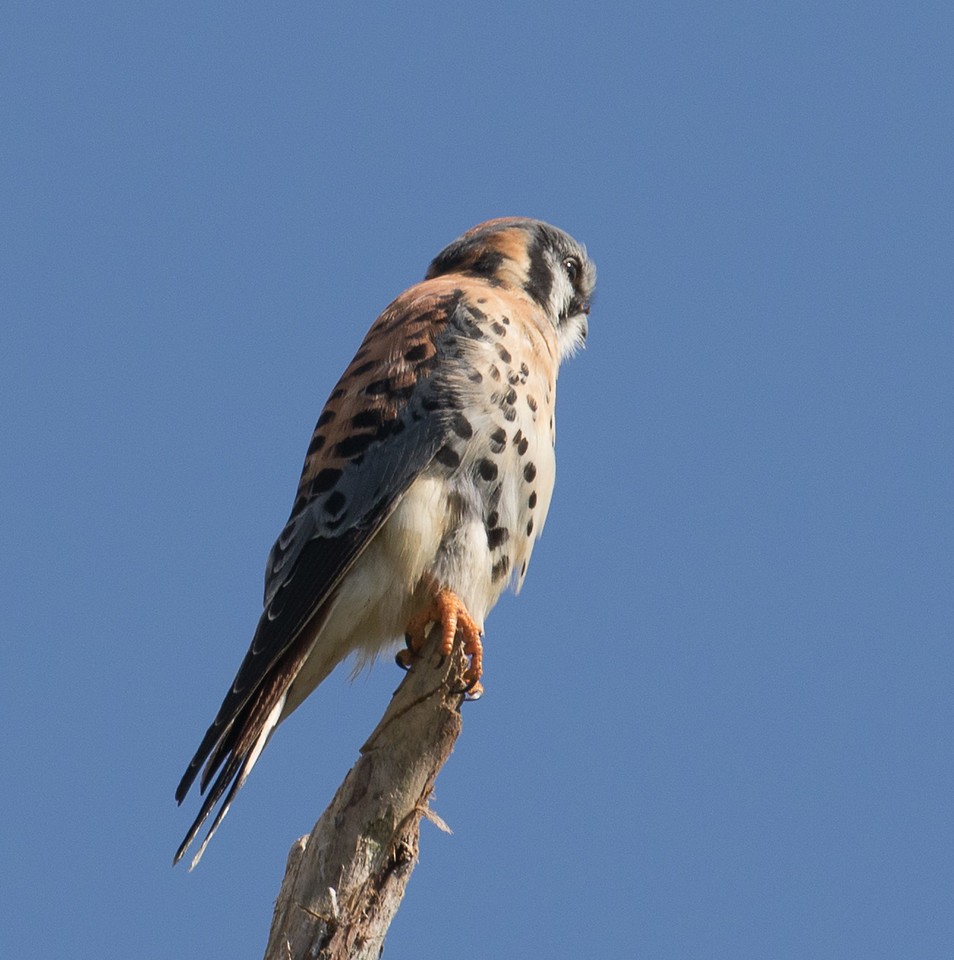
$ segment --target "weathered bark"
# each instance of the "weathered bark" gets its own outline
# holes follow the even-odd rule
[[[440,663],[434,630],[419,658],[396,691],[382,719],[361,750],[361,754],[309,836],[300,838],[292,845],[273,917],[264,960],[299,960],[306,957],[327,960],[376,960],[381,954],[387,929],[399,905],[417,858],[420,818],[425,816],[447,829],[427,808],[437,774],[449,756],[461,728],[462,674],[466,662],[458,643],[445,663]]]

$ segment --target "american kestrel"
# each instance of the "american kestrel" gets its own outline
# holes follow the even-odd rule
[[[432,261],[424,280],[403,293],[380,314],[326,403],[312,435],[290,517],[267,559],[263,612],[249,648],[228,693],[179,784],[175,797],[180,804],[202,768],[201,792],[215,781],[173,862],[178,862],[223,794],[229,790],[194,860],[194,867],[273,732],[348,654],[356,654],[358,667],[407,639],[397,661],[407,667],[431,622],[440,623],[446,653],[459,630],[469,659],[466,681],[472,697],[480,694],[483,622],[508,582],[518,591],[547,514],[555,477],[554,406],[558,366],[584,342],[596,270],[582,246],[558,228],[532,219],[502,218],[479,224],[448,246]]]

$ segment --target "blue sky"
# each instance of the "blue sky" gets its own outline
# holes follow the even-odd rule
[[[587,350],[563,369],[558,390],[558,490],[522,596],[503,600],[487,622],[486,697],[465,707],[465,730],[437,785],[434,805],[454,836],[423,825],[422,858],[387,942],[386,957],[499,957],[949,958],[954,953],[952,775],[954,232],[954,17],[949,4],[615,2],[590,5],[64,4],[9,4],[0,21],[0,248],[0,494],[2,498],[3,956],[260,956],[289,845],[320,815],[401,678],[387,662],[352,684],[335,676],[278,732],[196,873],[168,865],[195,808],[176,809],[172,792],[244,652],[258,614],[265,557],[287,514],[310,431],[326,396],[375,315],[456,235],[486,217],[515,214],[547,218],[586,243],[601,272]]]

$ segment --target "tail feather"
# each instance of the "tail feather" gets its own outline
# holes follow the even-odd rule
[[[248,732],[249,718],[247,717],[226,730],[210,752],[199,780],[199,794],[205,794],[210,784],[222,765],[228,757],[243,753],[238,747],[241,741],[248,739]]]
[[[231,688],[213,724],[209,728],[179,783],[175,796],[180,805],[198,777],[200,794],[205,794],[211,781],[216,778],[196,818],[174,857],[173,864],[178,863],[223,795],[229,791],[190,868],[194,868],[228,810],[235,795],[244,783],[280,719],[292,684],[310,655],[315,642],[315,634],[310,631],[300,635],[251,690]],[[322,609],[322,623],[330,607]]]
[[[235,726],[234,721],[224,726],[217,717],[215,722],[209,727],[200,745],[180,781],[175,794],[176,803],[181,805],[207,758],[213,751],[217,744],[221,743]],[[207,785],[207,781],[199,787],[203,793]]]
[[[244,758],[236,755],[225,766],[211,792],[205,799],[199,813],[176,852],[173,861],[173,865],[178,863],[194,840],[203,825],[230,782],[241,768]]]
[[[173,865],[177,864],[194,840],[225,791],[229,788],[224,801],[190,865],[190,871],[198,864],[210,841],[227,813],[236,794],[241,789],[278,723],[287,695],[283,691],[261,721],[263,709],[252,709],[244,726],[249,735],[241,737],[218,776],[212,789],[204,801],[199,813],[174,856]],[[220,758],[217,765],[224,759],[224,753]],[[266,706],[260,702],[257,706]]]

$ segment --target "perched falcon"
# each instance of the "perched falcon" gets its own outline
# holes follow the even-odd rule
[[[459,630],[470,659],[466,679],[472,697],[480,694],[483,621],[509,582],[518,590],[548,511],[555,476],[554,439],[555,384],[559,362],[583,343],[596,272],[583,247],[558,228],[529,218],[502,218],[479,224],[448,246],[432,261],[424,281],[403,292],[376,320],[325,405],[310,442],[290,518],[267,558],[263,611],[249,649],[215,719],[180,782],[175,797],[180,804],[201,770],[200,791],[212,787],[173,861],[178,862],[219,800],[228,792],[194,860],[195,866],[275,728],[351,653],[362,664],[406,637],[408,646],[397,658],[407,667],[430,622],[439,622],[446,651]]]

